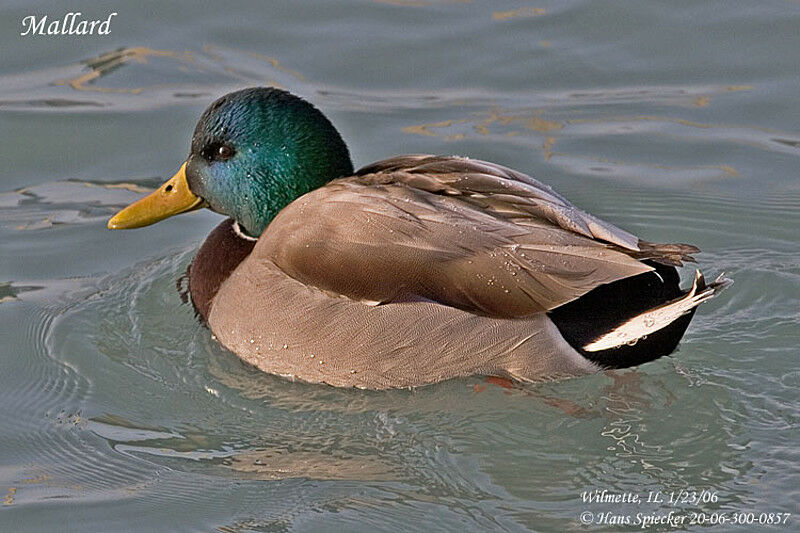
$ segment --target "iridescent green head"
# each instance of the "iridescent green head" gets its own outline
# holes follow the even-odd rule
[[[202,115],[195,129],[190,154],[185,164],[175,177],[150,196],[126,208],[109,221],[109,228],[139,227],[181,212],[205,206],[235,219],[247,234],[258,237],[281,209],[300,196],[338,177],[350,175],[353,171],[347,147],[339,134],[327,118],[311,104],[285,91],[273,88],[250,88],[228,94],[211,104]]]

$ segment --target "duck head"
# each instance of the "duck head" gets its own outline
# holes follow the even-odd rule
[[[335,178],[352,174],[353,168],[346,145],[330,121],[310,103],[285,91],[261,87],[241,90],[228,94],[217,100],[206,109],[195,128],[189,156],[174,176],[154,192],[120,211],[108,221],[108,229],[125,229],[146,226],[177,214],[205,207],[235,219],[246,234],[257,238],[278,212],[295,199]]]

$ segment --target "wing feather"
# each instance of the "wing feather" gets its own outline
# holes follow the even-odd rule
[[[273,262],[287,274],[304,283],[346,297],[367,302],[399,303],[420,298],[490,316],[513,318],[549,310],[573,300],[601,284],[653,270],[641,261],[660,245],[641,250],[639,238],[576,207],[546,185],[529,176],[492,163],[456,157],[409,155],[380,161],[359,170],[356,175],[334,181],[302,197],[285,208],[268,227],[253,252],[260,259]],[[680,250],[671,248],[665,252],[680,259]]]

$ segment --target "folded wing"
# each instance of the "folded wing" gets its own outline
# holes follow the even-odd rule
[[[409,155],[381,161],[358,170],[355,176],[339,179],[296,200],[284,209],[268,227],[255,249],[253,259],[271,261],[296,280],[339,296],[374,304],[429,300],[491,317],[514,318],[549,310],[575,299],[599,285],[652,270],[640,260],[650,258],[677,265],[698,249],[687,245],[662,245],[646,242],[577,208],[549,187],[526,175],[492,163],[455,157]]]

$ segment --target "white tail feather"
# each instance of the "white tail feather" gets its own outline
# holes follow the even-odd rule
[[[664,328],[702,303],[712,298],[722,290],[732,284],[732,280],[726,278],[721,273],[712,284],[706,285],[703,275],[697,270],[692,288],[684,295],[665,304],[649,310],[628,320],[609,332],[604,334],[582,348],[589,353],[618,347],[624,344],[633,344],[642,338]]]

